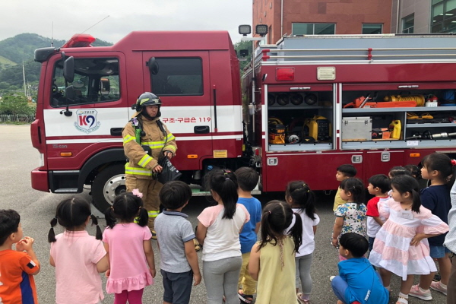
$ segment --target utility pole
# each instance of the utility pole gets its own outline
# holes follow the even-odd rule
[[[24,93],[27,98],[27,90],[26,83],[25,74],[25,70],[24,61],[23,64],[23,79]]]

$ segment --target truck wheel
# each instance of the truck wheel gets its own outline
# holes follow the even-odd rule
[[[106,209],[112,205],[114,199],[117,195],[126,191],[125,180],[125,168],[123,164],[116,164],[108,167],[103,170],[97,174],[93,182],[91,191],[92,195],[92,202],[95,207],[100,211],[104,213]]]

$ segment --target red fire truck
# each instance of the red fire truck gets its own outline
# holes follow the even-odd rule
[[[134,112],[132,106],[141,92],[152,91],[163,99],[162,119],[177,138],[178,150],[173,162],[183,174],[183,181],[199,184],[207,172],[216,167],[233,169],[246,165],[254,166],[261,172],[261,191],[283,191],[288,180],[303,179],[315,190],[337,189],[335,174],[337,166],[346,163],[355,164],[363,181],[375,173],[385,173],[395,165],[418,164],[423,156],[436,151],[456,155],[455,140],[456,125],[452,119],[456,115],[454,70],[456,66],[456,36],[406,36],[384,35],[285,37],[275,45],[262,45],[256,51],[253,65],[242,78],[245,99],[241,99],[241,83],[238,60],[227,32],[133,32],[111,47],[90,47],[95,38],[88,35],[76,35],[60,48],[43,48],[35,51],[35,60],[42,63],[36,118],[31,127],[32,144],[40,153],[42,164],[32,172],[32,188],[55,193],[80,193],[85,185],[90,185],[94,206],[103,210],[124,188],[124,170],[125,158],[122,146],[121,130]]]
[[[386,175],[391,167],[409,164],[418,165],[425,155],[435,152],[445,153],[453,158],[456,154],[456,104],[454,94],[456,87],[456,36],[385,35],[336,35],[293,37],[284,37],[275,45],[263,45],[256,49],[254,64],[243,77],[244,94],[252,100],[250,110],[252,124],[248,131],[248,141],[261,152],[255,162],[261,168],[262,188],[267,191],[283,191],[287,182],[291,180],[305,180],[313,190],[336,189],[338,185],[335,176],[336,168],[342,164],[353,164],[357,169],[359,178],[366,182],[371,175],[382,173]]]

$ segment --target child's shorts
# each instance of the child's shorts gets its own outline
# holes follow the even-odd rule
[[[430,245],[430,256],[433,258],[442,258],[446,255],[445,254],[451,253],[451,251],[449,249],[442,245],[443,246],[436,246]]]
[[[193,278],[193,273],[192,271],[180,273],[173,273],[160,270],[163,278],[164,293],[163,298],[164,302],[175,303],[189,303],[192,288]]]

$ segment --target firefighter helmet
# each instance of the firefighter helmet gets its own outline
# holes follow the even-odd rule
[[[144,92],[146,93],[142,93],[138,98],[136,104],[136,110],[137,112],[141,112],[144,108],[144,107],[152,105],[156,105],[160,107],[162,103],[161,102],[160,98],[154,94],[150,92]]]

